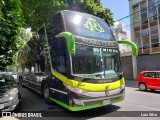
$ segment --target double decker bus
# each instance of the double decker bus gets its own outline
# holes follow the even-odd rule
[[[54,102],[72,111],[77,111],[100,107],[115,103],[123,100],[125,93],[125,83],[124,78],[122,72],[122,68],[120,60],[120,54],[118,46],[118,43],[127,44],[132,46],[133,50],[133,55],[137,56],[137,48],[135,44],[131,42],[123,40],[117,42],[112,32],[106,23],[101,19],[95,16],[89,14],[66,10],[55,13],[50,19],[48,19],[37,32],[35,36],[25,44],[23,49],[19,52],[18,59],[18,64],[19,80],[21,85],[29,88],[42,95],[47,103]]]

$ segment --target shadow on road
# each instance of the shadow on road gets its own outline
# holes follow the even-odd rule
[[[52,108],[51,109],[49,108],[48,110],[51,110],[51,111],[41,111],[43,116],[46,117],[70,117],[72,118],[77,117],[75,118],[79,117],[77,118],[85,117],[85,119],[88,119],[96,117],[103,117],[103,116],[107,117],[107,114],[109,114],[118,110],[119,109],[121,108],[118,106],[113,105],[109,105],[104,107],[99,108],[91,109],[90,110],[78,111],[75,112],[67,110],[64,108],[59,107],[61,106],[56,106],[60,108],[60,110],[59,111],[55,111],[53,106],[53,110],[52,112]]]
[[[45,117],[69,117],[73,118],[78,117],[78,118],[85,117],[86,119],[103,116],[107,116],[107,115],[111,114],[119,109],[120,109],[120,107],[115,105],[110,105],[103,107],[88,110],[73,112],[68,110],[62,107],[55,103],[54,103],[51,105],[47,105],[44,100],[42,96],[38,94],[27,88],[21,88],[20,91],[22,94],[22,108],[20,112],[38,112],[42,113],[42,116]],[[22,120],[24,120],[23,118]]]
[[[160,90],[154,90],[156,91],[151,90],[141,91],[138,89],[134,91],[136,91],[143,92],[156,94],[160,94]]]

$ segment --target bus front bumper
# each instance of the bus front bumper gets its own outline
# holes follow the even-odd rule
[[[116,99],[112,98],[111,101],[106,104],[103,104],[101,99],[99,102],[95,102],[95,103],[91,105],[81,106],[73,106],[75,107],[71,106],[70,106],[55,99],[50,97],[50,100],[58,104],[71,111],[80,111],[90,109],[101,107],[116,103],[124,100],[124,95],[120,95],[122,96],[116,96],[119,98],[114,98]],[[103,99],[105,100],[109,99],[108,97],[107,99]]]
[[[72,111],[79,111],[89,109],[101,107],[111,104],[113,104],[117,102],[123,101],[124,100],[125,92],[125,88],[121,89],[117,88],[117,89],[109,91],[109,93],[106,97],[105,92],[106,91],[100,92],[91,92],[87,95],[89,96],[85,96],[72,93],[72,99],[74,103],[74,106],[71,106],[69,105],[56,100],[57,99],[50,98],[50,100],[55,102],[60,105]]]

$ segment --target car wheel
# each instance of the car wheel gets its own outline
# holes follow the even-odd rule
[[[143,91],[147,90],[147,86],[143,83],[141,83],[139,84],[139,88],[142,92]]]
[[[51,104],[52,103],[49,98],[50,96],[50,89],[48,84],[46,82],[43,87],[43,96],[45,100],[45,101],[47,104]]]
[[[19,102],[14,111],[17,112],[21,111],[22,105],[22,98],[20,93],[18,93],[18,96]]]

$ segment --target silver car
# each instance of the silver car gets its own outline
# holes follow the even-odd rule
[[[12,75],[8,74],[6,74],[2,73],[1,75],[0,73],[0,111],[11,111],[15,110],[20,109],[21,103],[21,96],[15,81]]]

